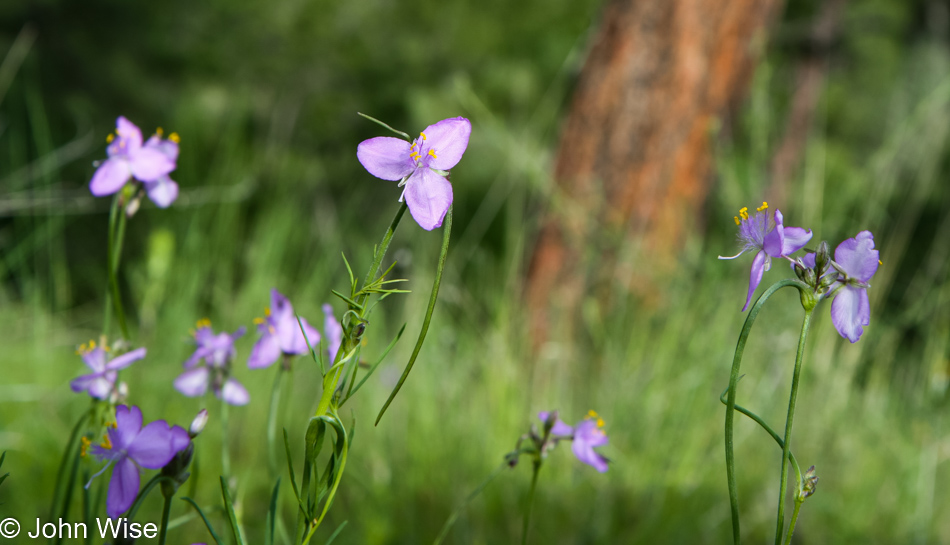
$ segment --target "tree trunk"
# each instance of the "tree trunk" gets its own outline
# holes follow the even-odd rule
[[[618,288],[649,295],[655,279],[674,268],[685,234],[697,226],[710,181],[711,140],[720,119],[743,97],[758,53],[763,50],[765,33],[782,0],[611,0],[579,79],[567,121],[563,128],[554,172],[556,185],[551,208],[544,218],[528,274],[527,298],[532,339],[536,349],[556,331],[568,335],[585,293],[605,303]]]

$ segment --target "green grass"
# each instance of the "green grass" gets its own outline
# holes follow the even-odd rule
[[[102,333],[107,203],[86,197],[84,185],[115,112],[111,101],[134,77],[164,80],[141,94],[115,99],[148,132],[147,119],[184,136],[177,178],[183,189],[181,201],[165,212],[147,204],[130,223],[121,274],[136,343],[148,347],[148,357],[121,374],[146,416],[186,425],[206,402],[213,419],[198,441],[196,501],[208,511],[221,536],[227,535],[218,486],[220,434],[218,403],[181,397],[170,386],[191,349],[188,330],[202,316],[230,331],[262,314],[272,286],[289,295],[300,315],[321,323],[320,305],[347,283],[342,251],[358,273],[369,266],[371,249],[392,216],[398,189],[363,172],[355,160],[355,144],[379,131],[354,113],[372,113],[411,133],[446,115],[467,115],[475,127],[469,152],[452,174],[457,199],[454,237],[434,321],[415,370],[378,427],[371,424],[408,358],[426,306],[441,237],[404,221],[389,253],[414,293],[388,299],[372,319],[365,355],[371,361],[406,322],[405,338],[341,416],[356,420],[356,437],[338,497],[316,542],[347,521],[335,544],[424,543],[433,541],[456,505],[494,470],[541,410],[557,408],[568,422],[595,408],[607,421],[611,470],[604,476],[577,462],[564,444],[544,463],[534,508],[532,543],[726,543],[731,538],[719,394],[726,387],[750,263],[715,260],[733,249],[733,210],[761,200],[768,154],[781,132],[791,65],[780,46],[761,64],[749,104],[729,137],[718,141],[716,184],[707,208],[706,229],[687,242],[679,268],[648,302],[617,290],[610,310],[589,298],[576,337],[557,339],[532,358],[520,295],[539,205],[547,197],[552,150],[571,77],[582,59],[583,25],[567,16],[593,12],[593,2],[574,8],[559,2],[547,21],[485,15],[462,1],[423,16],[422,28],[433,28],[440,15],[472,20],[438,32],[454,37],[434,52],[409,31],[397,31],[393,52],[371,40],[338,50],[346,32],[382,33],[375,3],[357,4],[332,14],[339,27],[314,39],[329,58],[300,77],[311,91],[331,87],[320,75],[360,94],[294,95],[234,74],[200,78],[204,68],[230,66],[233,42],[216,42],[206,56],[171,72],[122,63],[122,53],[90,68],[104,82],[81,98],[50,86],[43,65],[29,59],[1,104],[5,128],[0,136],[0,199],[48,204],[7,209],[0,221],[0,447],[9,476],[0,489],[0,517],[45,518],[64,442],[88,399],[70,393],[67,381],[84,371],[74,347]],[[838,337],[825,302],[818,308],[805,359],[792,449],[803,466],[817,465],[819,491],[804,504],[796,535],[800,543],[937,543],[950,541],[946,406],[950,359],[950,193],[947,189],[950,56],[939,36],[904,41],[907,19],[887,19],[886,1],[851,9],[842,62],[834,66],[790,201],[780,204],[789,225],[808,226],[833,245],[865,228],[873,231],[884,265],[873,281],[871,325],[855,346]],[[231,462],[238,485],[234,503],[249,543],[261,543],[271,491],[264,442],[267,401],[276,369],[249,372],[243,364],[255,339],[252,333],[239,341],[236,374],[251,392],[251,406],[231,409]],[[778,427],[784,416],[801,312],[796,294],[780,293],[762,311],[747,348],[738,400]],[[749,544],[772,539],[780,450],[762,430],[738,416],[736,446],[743,531]],[[531,471],[527,461],[501,474],[460,516],[446,543],[509,543],[517,540]],[[252,56],[239,66],[251,72],[268,65],[276,81],[293,81],[292,70],[312,60],[288,2],[249,33],[293,29],[279,63]],[[311,360],[297,360],[283,420],[299,457],[305,424],[320,395],[320,376]],[[128,55],[183,55],[158,31]],[[194,516],[170,532],[170,543],[209,540]],[[292,529],[293,498],[285,475],[281,487],[282,520]],[[162,503],[157,494],[142,507],[141,520],[158,520]],[[401,75],[387,63],[400,54],[414,59]],[[185,502],[175,502],[172,519],[193,514]],[[792,274],[777,262],[765,283]],[[870,19],[891,21],[859,32],[853,29]]]

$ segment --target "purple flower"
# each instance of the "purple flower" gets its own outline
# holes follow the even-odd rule
[[[471,132],[471,123],[467,118],[457,117],[443,120],[426,128],[411,144],[401,139],[390,137],[377,137],[363,141],[358,146],[357,155],[360,162],[370,174],[382,179],[400,182],[399,187],[406,186],[398,201],[405,200],[413,217],[423,229],[430,230],[440,227],[453,199],[452,187],[447,177],[447,171],[457,164],[466,150]]]
[[[140,129],[124,117],[120,116],[116,123],[116,136],[110,135],[107,150],[108,158],[99,165],[90,183],[90,190],[94,196],[106,196],[117,192],[133,177],[145,183],[163,185],[159,180],[166,176],[176,168],[177,146],[174,141],[163,143],[159,137],[152,137],[144,146]],[[160,202],[169,202],[166,195],[155,202],[161,206]],[[168,194],[168,184],[164,183],[165,193]],[[169,144],[174,145],[174,154],[171,148]],[[172,134],[173,141],[178,139]],[[177,196],[177,185],[174,192]]]
[[[333,314],[333,307],[329,304],[324,304],[322,308],[325,314],[324,331],[326,338],[329,361],[331,365],[335,362],[337,354],[341,345],[343,336],[343,331],[342,327]]]
[[[107,513],[109,517],[116,518],[130,508],[139,490],[141,469],[159,469],[168,464],[177,453],[185,449],[190,442],[188,432],[179,426],[170,427],[164,420],[157,420],[142,428],[143,417],[140,409],[134,406],[130,409],[125,405],[116,406],[116,423],[108,430],[102,444],[94,446],[89,451],[97,458],[108,462],[93,478],[103,473],[110,465],[114,464],[107,499]],[[85,486],[90,487],[91,481]]]
[[[94,340],[88,343],[81,345],[77,351],[85,363],[93,372],[73,379],[70,384],[71,389],[77,393],[85,391],[91,396],[97,399],[106,400],[113,392],[117,377],[117,371],[124,368],[145,357],[146,349],[142,347],[107,361],[107,347],[97,346]]]
[[[768,204],[764,201],[753,216],[749,216],[747,207],[740,208],[740,215],[733,218],[739,229],[738,239],[742,245],[741,251],[734,256],[728,257],[719,256],[719,259],[735,259],[747,251],[758,250],[752,265],[747,299],[742,311],[747,309],[754,293],[762,278],[764,272],[771,268],[771,258],[783,258],[801,249],[812,237],[812,231],[797,227],[784,227],[783,216],[777,208],[772,218],[768,216]]]
[[[863,332],[863,326],[869,325],[870,317],[870,308],[867,290],[867,283],[876,272],[879,265],[879,251],[874,249],[873,235],[868,231],[862,231],[854,238],[849,238],[838,245],[835,251],[834,258],[837,270],[841,275],[832,289],[835,293],[831,308],[832,321],[839,334],[853,343],[858,341]]]
[[[266,317],[254,319],[259,331],[262,335],[253,348],[248,361],[248,367],[252,369],[268,367],[274,363],[282,354],[291,355],[298,355],[308,353],[311,346],[316,346],[320,340],[320,333],[301,317],[300,321],[306,334],[305,338],[299,325],[291,303],[275,289],[271,290],[271,307],[265,309]]]
[[[231,362],[236,354],[233,342],[245,334],[246,330],[243,326],[232,334],[224,333],[215,334],[208,319],[203,319],[198,322],[194,336],[198,347],[190,358],[184,362],[183,367],[187,370],[174,380],[174,387],[186,397],[199,397],[205,394],[210,383],[215,394],[219,398],[232,405],[246,405],[249,401],[249,393],[236,379],[230,377]],[[202,359],[206,365],[197,367]]]
[[[608,444],[608,439],[604,430],[604,422],[595,411],[590,411],[585,419],[572,428],[559,419],[556,420],[550,432],[557,438],[572,439],[572,450],[577,459],[584,463],[593,467],[601,473],[606,472],[608,468],[607,460],[593,449]],[[545,422],[550,414],[546,412],[540,412],[538,417]]]
[[[176,200],[179,192],[178,184],[171,179],[167,173],[154,180],[143,180],[143,184],[150,199],[160,208],[167,208]],[[179,138],[177,133],[172,133],[166,141],[161,139],[160,128],[158,133],[150,137],[148,141],[144,144],[144,148],[154,149],[165,155],[172,163],[176,163],[179,152]]]

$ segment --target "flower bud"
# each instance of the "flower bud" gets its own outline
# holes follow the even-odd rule
[[[825,271],[828,263],[831,261],[829,245],[826,241],[822,241],[819,245],[816,251],[815,258],[816,270],[820,276]]]
[[[818,480],[814,464],[806,472],[802,479],[803,480],[802,484],[801,499],[803,500],[815,493]]]
[[[810,286],[816,286],[816,274],[815,270],[811,269],[805,269],[805,270],[801,278],[804,282]]]
[[[209,418],[208,413],[206,409],[202,409],[193,420],[189,429],[189,434],[192,439],[198,436],[203,430]]]
[[[822,278],[818,286],[823,289],[827,289],[836,282],[838,281],[838,274],[828,274]]]
[[[793,268],[796,275],[800,280],[805,280],[805,273],[807,269],[804,266],[800,261],[796,261]]]

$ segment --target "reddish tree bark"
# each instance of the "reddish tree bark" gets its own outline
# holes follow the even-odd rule
[[[653,279],[673,268],[686,232],[695,226],[710,183],[711,138],[718,119],[729,111],[745,93],[758,51],[762,51],[765,33],[782,0],[611,0],[579,79],[567,121],[562,130],[555,168],[556,190],[536,244],[528,275],[527,298],[533,342],[537,348],[551,333],[551,327],[571,324],[584,293],[600,294],[603,300],[618,285],[649,294]]]

